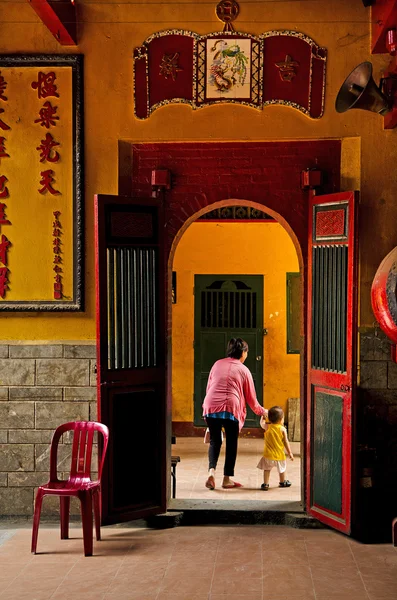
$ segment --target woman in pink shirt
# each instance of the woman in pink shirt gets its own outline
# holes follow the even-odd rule
[[[243,487],[238,483],[233,481],[229,478],[234,475],[234,469],[237,455],[238,435],[244,424],[246,416],[246,402],[258,416],[266,416],[268,411],[261,406],[257,400],[252,374],[244,364],[248,354],[248,344],[240,338],[233,338],[228,342],[227,358],[218,360],[213,366],[209,375],[206,394],[203,404],[203,415],[206,420],[210,433],[209,458],[209,476],[205,484],[208,489],[215,490],[215,472],[222,443],[222,427],[226,435],[226,452],[222,488],[232,488]]]

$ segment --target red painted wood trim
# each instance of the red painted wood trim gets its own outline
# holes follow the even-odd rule
[[[149,95],[149,91],[146,74],[147,72],[147,54],[140,54],[140,48],[134,50],[134,87],[135,109],[135,116],[140,119],[146,119],[149,115],[148,111]]]
[[[394,108],[388,113],[384,116],[384,130],[393,129],[397,126],[397,107],[395,108]]]
[[[73,1],[68,2],[52,0],[28,0],[33,9],[56,39],[61,45],[68,46],[77,46],[77,28],[76,7]]]
[[[386,35],[388,29],[396,28],[397,24],[397,0],[376,0],[376,3],[371,8],[371,53],[388,53],[389,51],[386,44]]]
[[[393,82],[393,78],[395,78],[397,74],[397,57],[393,56],[390,62],[386,71],[384,71],[382,76],[386,79],[390,77],[392,82],[391,86],[386,85],[386,89],[382,91],[388,95],[387,88],[390,88],[390,94],[393,100],[393,107],[391,111],[384,116],[384,129],[392,129],[397,126],[397,94],[395,90],[395,86]]]

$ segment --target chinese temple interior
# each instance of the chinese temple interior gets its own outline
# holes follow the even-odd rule
[[[284,600],[387,600],[395,597],[397,571],[397,215],[395,166],[397,158],[397,0],[2,0],[0,10],[0,556],[7,568],[0,575],[0,598],[66,599],[72,586],[78,597],[101,599]],[[245,342],[234,359],[244,363],[234,407],[230,408],[230,376],[219,387],[223,402],[210,408],[223,422],[217,433],[224,439],[215,471],[208,471],[216,443],[203,410],[213,366],[226,357],[229,340]],[[278,452],[269,449],[271,436],[261,428],[261,415],[273,407],[282,407],[285,430],[277,429]],[[238,436],[234,486],[221,486],[225,460]],[[41,511],[40,535],[30,543],[33,519]],[[56,457],[53,434],[61,424],[74,424],[59,437]],[[92,540],[92,510],[98,536],[101,524],[104,541]],[[104,440],[98,439],[91,422],[103,424]],[[279,567],[270,577],[268,566]]]

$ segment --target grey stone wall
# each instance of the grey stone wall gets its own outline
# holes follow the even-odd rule
[[[36,487],[48,481],[49,471],[49,451],[51,438],[55,428],[62,423],[77,420],[97,420],[95,363],[96,359],[96,345],[70,344],[40,345],[25,345],[0,344],[0,516],[32,515]],[[62,477],[69,472],[72,437],[64,435],[59,448],[58,469]],[[58,499],[46,497],[43,504],[43,515],[58,513]],[[75,502],[72,507],[72,513],[79,510]],[[96,453],[91,464],[96,465]]]
[[[359,388],[361,392],[360,396],[364,401],[363,407],[368,413],[372,410],[391,424],[397,426],[397,364],[392,361],[391,356],[391,342],[379,329],[375,328],[360,334],[360,381]]]

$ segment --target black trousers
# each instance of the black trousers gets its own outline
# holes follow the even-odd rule
[[[213,468],[216,469],[222,443],[221,431],[224,427],[226,438],[226,451],[224,469],[224,476],[234,476],[234,470],[237,453],[239,429],[239,423],[235,420],[212,417],[206,417],[206,421],[210,432],[210,441],[208,454],[209,460],[209,469]]]

